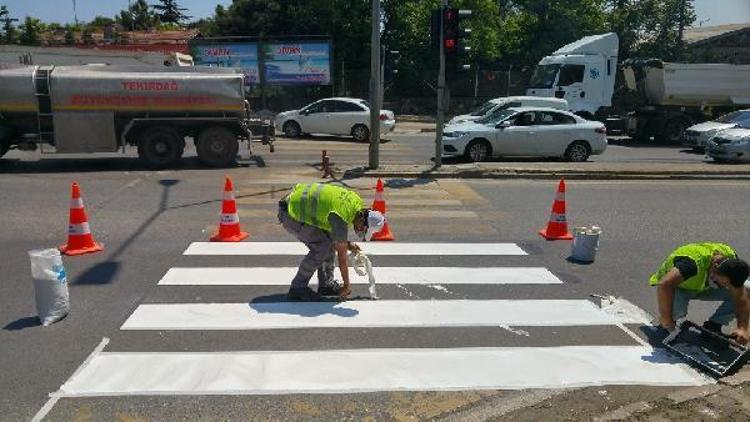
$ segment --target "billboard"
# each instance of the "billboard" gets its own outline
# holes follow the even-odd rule
[[[284,85],[331,85],[331,44],[327,41],[322,42],[271,42],[262,44],[264,77],[267,84]]]
[[[245,76],[245,84],[258,84],[260,81],[260,70],[258,54],[258,43],[247,43],[237,42],[235,43],[195,43],[191,45],[191,53],[194,59],[195,65],[241,68]]]

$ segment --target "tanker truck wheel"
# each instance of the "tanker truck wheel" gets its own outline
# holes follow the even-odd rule
[[[156,168],[163,168],[171,166],[181,158],[184,150],[184,141],[176,130],[169,127],[156,127],[145,130],[138,144],[138,155],[148,166]]]
[[[236,158],[239,148],[239,144],[234,133],[225,127],[215,126],[202,131],[199,135],[196,141],[197,154],[201,162],[212,167],[222,167],[229,166],[235,163]]]

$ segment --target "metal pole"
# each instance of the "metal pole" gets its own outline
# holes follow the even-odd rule
[[[444,11],[448,4],[448,0],[442,0],[442,5],[440,11],[440,17],[439,21],[440,27],[440,44],[439,57],[440,61],[438,77],[438,97],[436,127],[435,152],[434,163],[436,168],[442,166],[442,141],[443,133],[444,111],[444,102],[446,85],[445,76],[446,59],[445,58],[443,26]]]
[[[385,74],[385,70],[386,52],[385,47],[381,42],[380,71],[380,77],[379,96],[379,100],[381,105],[381,109],[384,102],[384,96]]]
[[[370,90],[370,135],[369,158],[369,169],[377,169],[379,165],[380,124],[379,117],[381,108],[380,99],[380,16],[380,0],[372,0],[372,14],[371,19],[372,23],[371,46],[371,67]]]

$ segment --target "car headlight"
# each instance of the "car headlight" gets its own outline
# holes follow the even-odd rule
[[[465,135],[468,132],[457,131],[453,131],[455,132],[450,132],[444,133],[444,137],[455,138],[459,138]]]

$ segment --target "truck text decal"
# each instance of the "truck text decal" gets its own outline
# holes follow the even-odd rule
[[[216,98],[206,95],[159,96],[129,95],[73,95],[71,101],[72,105],[79,106],[146,106],[195,106],[216,105]]]
[[[173,80],[169,81],[125,81],[121,82],[123,90],[130,91],[177,91],[179,88],[177,81]]]

